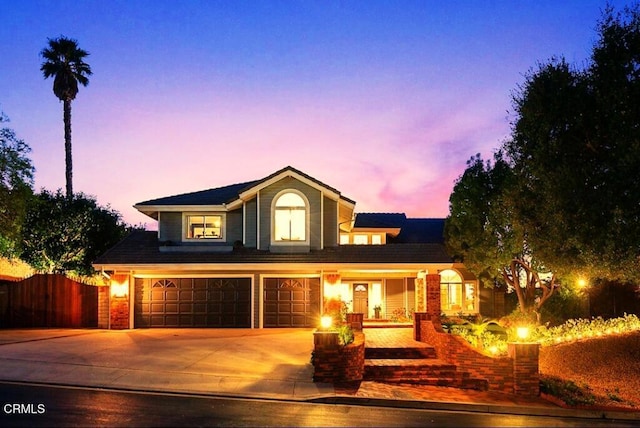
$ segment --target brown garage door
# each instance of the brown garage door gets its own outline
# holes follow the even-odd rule
[[[264,327],[311,327],[317,324],[317,320],[319,313],[319,278],[266,278],[264,284]]]
[[[247,278],[137,278],[135,282],[135,327],[239,327],[246,328],[250,327],[251,291],[251,280]]]

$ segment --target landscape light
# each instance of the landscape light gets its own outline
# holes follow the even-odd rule
[[[518,338],[522,340],[526,340],[529,337],[530,331],[529,327],[523,326],[525,327],[517,327],[516,332]]]
[[[321,327],[323,330],[327,330],[331,328],[333,321],[332,317],[330,316],[322,316],[321,319]]]

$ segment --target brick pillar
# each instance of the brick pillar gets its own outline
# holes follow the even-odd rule
[[[513,361],[514,394],[528,397],[539,396],[540,392],[539,381],[539,350],[540,346],[539,343],[508,343],[508,355]]]
[[[111,296],[110,303],[110,329],[129,329],[130,327],[129,323],[130,319],[129,314],[129,296]]]
[[[425,279],[426,283],[426,312],[432,321],[439,321],[441,313],[441,295],[440,274],[428,274]]]
[[[423,340],[423,336],[421,326],[422,321],[426,320],[430,320],[429,315],[424,312],[414,312],[413,320],[414,324],[413,326],[414,336],[414,341],[422,342],[427,340]]]
[[[318,331],[314,333],[314,348],[312,362],[314,367],[313,382],[324,382],[331,383],[336,381],[337,369],[340,365],[341,361],[339,349],[339,341],[338,332]]]

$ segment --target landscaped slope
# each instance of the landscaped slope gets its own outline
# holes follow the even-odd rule
[[[615,335],[600,338],[586,339],[575,342],[543,347],[540,352],[540,371],[542,375],[555,377],[574,382],[579,386],[588,385],[596,398],[596,404],[640,408],[640,332]]]

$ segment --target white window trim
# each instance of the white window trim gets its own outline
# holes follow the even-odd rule
[[[270,219],[271,227],[270,240],[270,244],[274,246],[310,246],[310,204],[306,195],[297,189],[284,189],[275,195],[271,202]],[[293,241],[281,241],[275,239],[275,215],[276,203],[281,196],[287,193],[292,193],[296,194],[302,198],[305,204],[305,240]]]
[[[212,242],[226,242],[226,214],[221,212],[182,212],[182,242],[197,242],[201,243]],[[191,216],[221,216],[221,224],[220,228],[221,230],[219,238],[210,238],[206,239],[194,238],[188,238],[188,218]]]

